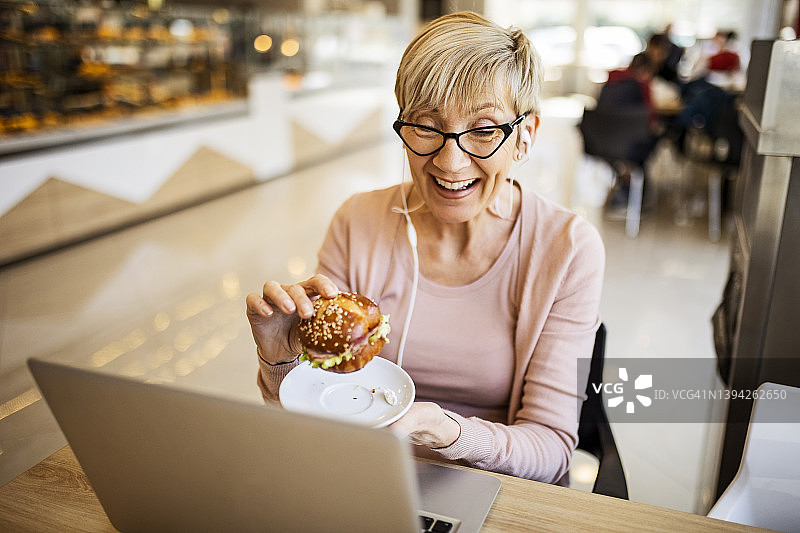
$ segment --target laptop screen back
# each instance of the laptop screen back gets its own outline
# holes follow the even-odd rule
[[[28,364],[44,396],[113,525],[122,531],[343,531],[418,531],[416,475],[408,444],[387,430],[379,430],[287,412],[279,408],[236,401],[33,359]]]

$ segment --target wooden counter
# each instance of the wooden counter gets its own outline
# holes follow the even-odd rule
[[[530,532],[619,532],[636,531],[673,532],[677,531],[712,532],[764,531],[758,529],[664,508],[603,496],[494,473],[502,482],[502,487],[483,528],[486,533]],[[26,532],[71,531],[101,532],[114,531],[74,455],[69,447],[65,447],[4,486],[0,488],[0,531]]]

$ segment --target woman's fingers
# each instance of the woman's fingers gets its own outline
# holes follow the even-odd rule
[[[296,311],[296,307],[295,303],[281,284],[275,281],[267,281],[263,288],[263,299],[266,303],[276,307],[285,314],[291,314]]]
[[[327,277],[321,274],[316,274],[307,280],[299,284],[306,289],[307,294],[312,295],[316,294],[325,298],[334,298],[339,292],[338,287]]]
[[[288,284],[282,285],[275,281],[269,281],[264,284],[262,302],[252,301],[248,296],[248,309],[256,310],[264,316],[271,316],[275,307],[285,314],[297,313],[302,318],[309,318],[313,313],[313,306],[312,297],[318,296],[333,298],[339,291],[335,284],[324,275],[318,274],[306,280],[295,284]]]
[[[296,285],[288,285],[283,287],[286,293],[292,299],[294,307],[301,318],[308,318],[312,316],[313,312],[313,304],[308,295],[306,288],[300,285],[294,284]]]
[[[252,317],[260,316],[263,317],[270,317],[273,313],[273,309],[264,299],[264,298],[254,293],[247,294],[246,300],[247,316]]]
[[[283,285],[275,281],[269,281],[264,284],[261,295],[249,293],[246,298],[247,314],[255,340],[262,358],[272,364],[289,360],[302,350],[299,341],[297,330],[299,319],[313,316],[313,298],[320,296],[332,298],[339,292],[335,284],[328,278],[323,275],[316,275],[300,283]]]

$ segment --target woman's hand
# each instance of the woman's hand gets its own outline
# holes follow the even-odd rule
[[[446,414],[439,405],[431,402],[415,402],[404,416],[389,426],[393,430],[409,439],[413,444],[426,446],[430,448],[443,448],[451,445],[460,437],[461,427],[457,422]]]
[[[317,296],[332,298],[338,294],[339,290],[331,280],[323,275],[318,274],[305,281],[289,285],[282,285],[274,281],[269,281],[264,285],[262,295],[251,293],[246,297],[247,315],[260,357],[272,365],[293,360],[303,350],[299,341],[297,327],[301,318],[310,318],[313,314],[312,297]]]

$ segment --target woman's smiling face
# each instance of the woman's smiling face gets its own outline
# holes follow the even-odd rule
[[[410,170],[414,183],[429,210],[440,221],[448,223],[464,223],[475,218],[490,206],[501,190],[506,179],[515,153],[518,133],[516,129],[491,157],[484,159],[474,158],[459,148],[454,139],[449,139],[439,151],[429,156],[419,156],[407,149]],[[458,132],[485,126],[495,126],[512,122],[516,117],[511,107],[499,99],[490,98],[467,110],[456,109],[453,105],[443,109],[416,112],[403,119],[416,124],[431,127],[444,132]]]

